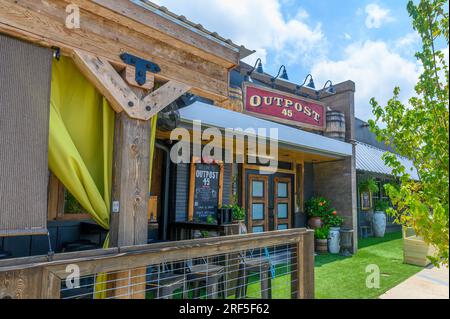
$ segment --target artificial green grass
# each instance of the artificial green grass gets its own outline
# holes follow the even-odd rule
[[[315,264],[315,290],[317,299],[372,299],[377,298],[388,290],[396,286],[421,270],[421,267],[409,265],[403,263],[403,246],[402,235],[400,232],[388,234],[383,238],[377,238],[359,239],[359,249],[358,253],[351,257],[345,257],[333,255],[320,255],[316,257]],[[366,285],[366,278],[371,273],[366,273],[366,267],[370,265],[378,265],[381,274],[380,283],[380,288],[369,289]]]

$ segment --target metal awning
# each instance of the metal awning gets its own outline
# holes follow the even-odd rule
[[[201,121],[203,126],[216,127],[222,129],[240,129],[244,130],[249,129],[266,129],[268,135],[271,128],[278,129],[278,141],[280,145],[297,150],[339,158],[353,156],[353,147],[351,144],[304,131],[288,126],[265,120],[241,113],[229,110],[198,101],[187,107],[180,109],[181,118],[183,123],[191,125],[193,121]]]
[[[392,168],[386,165],[382,157],[386,152],[386,151],[367,144],[360,142],[356,142],[356,166],[357,170],[387,175],[392,175]],[[406,158],[397,155],[398,160],[402,163],[406,169],[406,172],[410,173],[412,179],[419,180],[419,177],[416,169],[411,161]]]

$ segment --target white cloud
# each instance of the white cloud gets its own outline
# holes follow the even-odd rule
[[[388,99],[392,97],[394,87],[399,86],[402,91],[400,98],[405,101],[414,94],[414,87],[417,81],[420,70],[420,66],[413,62],[404,58],[388,46],[388,44],[382,41],[366,41],[362,43],[353,43],[345,49],[345,59],[338,61],[325,60],[317,63],[313,67],[312,72],[318,83],[323,83],[330,78],[335,84],[347,80],[353,80],[356,84],[355,103],[356,115],[364,120],[371,118],[372,114],[369,102],[373,96],[382,104],[386,103]]]
[[[365,7],[365,11],[367,15],[365,23],[367,28],[371,29],[374,28],[380,28],[384,22],[389,22],[394,20],[392,16],[390,15],[390,11],[389,9],[385,9],[376,4],[372,3],[370,4],[369,4]]]
[[[411,32],[400,38],[396,40],[393,44],[394,49],[399,53],[405,55],[412,57],[414,56],[416,52],[420,49],[421,38],[417,32]]]
[[[351,35],[347,33],[343,33],[342,37],[346,40],[351,40],[352,39]]]
[[[307,24],[308,14],[305,10],[301,9],[291,18],[284,17],[281,11],[281,6],[286,0],[229,0],[225,1],[221,0],[156,0],[155,2],[168,8],[175,13],[185,15],[188,19],[201,24],[209,30],[214,31],[227,38],[231,38],[235,43],[242,44],[251,49],[257,50],[256,54],[249,58],[251,63],[258,57],[265,58],[269,53],[275,57],[270,64],[295,64],[299,63],[305,65],[310,62],[325,54],[327,43],[320,24],[311,25]]]

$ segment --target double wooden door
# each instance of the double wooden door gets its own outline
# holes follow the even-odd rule
[[[246,175],[247,185],[246,199],[247,223],[249,232],[262,232],[274,230],[282,230],[292,228],[293,213],[294,183],[294,175],[285,174],[262,175],[254,171],[248,171]]]

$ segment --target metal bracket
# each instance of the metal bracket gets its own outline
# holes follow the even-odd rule
[[[147,79],[147,72],[149,71],[153,73],[158,73],[162,70],[158,65],[152,62],[127,53],[124,53],[119,56],[125,64],[131,65],[135,67],[135,79],[138,84],[142,86],[146,83]]]

